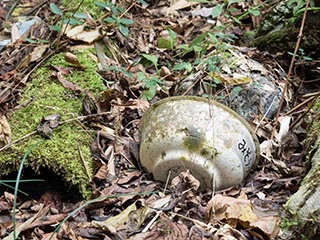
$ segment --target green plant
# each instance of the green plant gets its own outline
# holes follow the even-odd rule
[[[49,4],[52,13],[58,16],[63,20],[57,23],[58,24],[52,25],[51,24],[50,29],[59,32],[61,32],[62,28],[62,24],[73,25],[79,25],[83,24],[84,20],[85,19],[89,17],[84,13],[82,12],[77,12],[83,2],[84,1],[80,2],[75,12],[71,13],[68,12],[64,13],[56,4],[52,3]]]
[[[150,77],[146,77],[146,75],[142,72],[138,72],[137,75],[137,79],[138,81],[143,83],[143,88],[145,88],[145,90],[142,95],[142,98],[149,100],[150,100],[156,95],[158,88],[160,88],[162,84],[162,81],[155,75],[151,75]]]
[[[233,7],[233,4],[242,2],[246,2],[243,0],[228,0],[223,2],[225,3],[216,5],[212,10],[212,16],[213,18],[217,18],[219,16],[223,13],[226,18],[231,19],[232,19],[234,23],[241,24],[241,20],[251,15],[256,16],[260,15],[259,6],[260,5],[249,7],[247,11],[237,14],[237,9]]]
[[[296,55],[297,60],[302,61],[311,61],[314,59],[310,57],[305,55],[304,49],[300,48],[299,47],[298,52]],[[292,52],[288,52],[289,55],[293,56],[293,53]]]
[[[176,34],[171,28],[167,29],[168,33],[168,36],[166,37],[159,37],[157,40],[157,44],[159,48],[165,48],[163,49],[173,50],[176,45]]]
[[[189,62],[185,62],[181,60],[178,60],[178,63],[171,69],[175,71],[186,70],[189,74],[192,70],[192,64]]]
[[[102,20],[108,23],[112,25],[110,26],[114,26],[118,27],[119,30],[123,36],[128,37],[129,33],[128,25],[132,24],[134,22],[130,19],[122,17],[125,13],[125,9],[121,8],[123,7],[116,6],[112,3],[108,2],[110,3],[95,2],[95,4],[104,9],[107,9],[111,11],[111,15]]]

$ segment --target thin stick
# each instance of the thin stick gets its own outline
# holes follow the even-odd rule
[[[29,133],[22,137],[18,139],[17,139],[14,141],[6,145],[0,149],[0,152],[10,147],[14,144],[23,140],[29,137],[30,136],[31,136],[37,133],[37,131],[32,131],[34,132]]]
[[[80,158],[82,162],[87,176],[90,182],[92,181],[89,171],[88,167],[89,168],[87,163],[86,162],[84,158],[80,147],[78,143],[78,150]]]
[[[307,99],[301,103],[297,105],[285,113],[284,115],[289,115],[304,105],[316,98],[316,96],[313,96]]]
[[[280,102],[276,116],[276,120],[272,130],[271,139],[271,141],[274,137],[278,120],[279,118],[281,109],[284,101],[284,97],[288,86],[289,80],[290,77],[292,72],[295,60],[296,55],[299,48],[303,32],[304,24],[305,26],[305,21],[307,13],[310,0],[307,0],[305,9],[301,24],[300,30],[298,36],[298,37],[294,51],[291,61],[287,76],[285,80],[285,83],[280,101]]]

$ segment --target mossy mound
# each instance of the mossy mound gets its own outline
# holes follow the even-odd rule
[[[6,175],[17,170],[26,151],[32,146],[34,146],[25,163],[25,167],[31,167],[35,172],[39,173],[39,169],[44,167],[50,169],[62,178],[67,185],[76,186],[84,197],[88,197],[90,192],[90,180],[92,172],[92,160],[89,147],[92,140],[93,132],[88,131],[83,125],[76,121],[70,121],[72,122],[63,124],[54,129],[50,139],[46,139],[37,134],[31,136],[22,141],[20,141],[0,153],[0,172],[2,176]],[[51,74],[50,65],[67,67],[63,52],[49,59],[45,65],[36,71],[32,77],[32,81],[24,88],[23,96],[19,103],[19,108],[10,116],[9,121],[12,131],[12,142],[36,130],[39,123],[42,118],[53,114],[57,114],[61,115],[61,120],[71,119],[81,115],[83,94],[76,93],[63,87],[61,83],[55,78],[50,77]],[[102,91],[105,87],[96,72],[96,62],[90,58],[90,50],[85,50],[80,52],[76,52],[78,59],[85,68],[83,71],[73,69],[72,73],[64,76],[68,80],[76,84],[85,90],[94,94]]]

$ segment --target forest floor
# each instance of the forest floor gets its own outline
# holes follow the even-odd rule
[[[302,180],[308,171],[308,144],[312,144],[312,140],[307,140],[308,123],[312,121],[315,114],[311,106],[320,90],[319,84],[293,71],[294,82],[287,85],[285,79],[291,57],[286,51],[273,54],[249,47],[251,33],[260,26],[263,14],[268,12],[270,6],[262,2],[257,5],[250,1],[218,1],[215,5],[207,1],[113,1],[109,3],[90,1],[69,1],[73,3],[26,1],[0,1],[0,36],[11,41],[0,51],[0,161],[12,167],[12,171],[1,172],[0,191],[0,239],[124,239],[272,239],[279,238],[284,229],[293,224],[285,208],[288,198],[297,191]],[[219,191],[197,189],[198,182],[188,171],[166,183],[155,181],[139,162],[139,123],[142,116],[152,103],[167,97],[179,95],[194,95],[211,98],[227,104],[228,96],[247,90],[255,82],[244,73],[231,74],[234,69],[226,64],[236,50],[244,59],[252,59],[262,64],[273,77],[275,85],[285,93],[278,96],[284,100],[279,119],[275,113],[269,118],[259,111],[255,112],[248,121],[256,133],[261,144],[261,154],[258,165],[241,184]],[[43,159],[34,161],[36,154],[28,155],[32,148],[24,141],[36,135],[35,144],[41,139],[52,146],[61,140],[57,154],[53,148],[50,154],[38,155],[42,158],[50,156],[49,161],[55,161],[64,145],[73,144],[71,155],[63,155],[63,161],[72,162],[74,158],[89,159],[82,170],[88,184],[84,186],[83,182],[72,185],[73,179],[64,181],[64,173],[57,170],[53,172],[31,173]],[[50,111],[43,113],[40,103],[35,110],[28,111],[27,120],[21,118],[23,110],[44,96],[53,102]],[[81,135],[73,135],[72,130],[62,128],[68,120],[80,123]],[[55,94],[67,95],[73,102],[69,105],[61,105],[64,100],[55,99]],[[14,23],[31,23],[23,34],[18,33],[21,27]],[[17,193],[17,182],[21,184],[28,179],[27,186]],[[58,106],[73,113],[72,118],[64,112],[57,113]],[[18,155],[10,152],[17,145],[21,150]],[[23,169],[24,157],[31,168]],[[23,174],[17,176],[19,166]],[[40,143],[40,152],[46,152]],[[83,151],[79,147],[78,142],[82,142]],[[69,141],[66,135],[75,136]],[[40,185],[35,182],[44,178]],[[29,129],[22,132],[16,128]]]

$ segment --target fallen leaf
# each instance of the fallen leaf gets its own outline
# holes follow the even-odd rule
[[[260,145],[260,151],[261,155],[270,160],[273,158],[272,155],[273,146],[273,142],[270,140],[267,140],[263,141]]]
[[[214,235],[212,239],[215,240],[246,240],[247,238],[239,231],[231,227],[230,225],[226,224],[224,226],[217,231]]]
[[[39,123],[37,127],[37,132],[44,137],[48,138],[52,135],[53,129],[59,126],[61,117],[59,114],[53,114],[42,118]]]
[[[99,169],[95,175],[94,174],[94,178],[100,179],[103,180],[101,179],[106,179],[108,175],[108,169],[106,164],[103,164]]]
[[[61,72],[57,72],[56,74],[57,78],[59,81],[65,88],[75,92],[84,92],[84,90],[82,88],[75,84],[69,81],[64,78]]]
[[[136,205],[137,204],[133,203],[124,210],[119,214],[115,216],[113,216],[104,221],[100,222],[96,221],[92,221],[92,226],[95,227],[100,228],[113,234],[114,234],[125,226],[125,224],[129,222],[129,216],[132,211],[136,211],[137,209]]]
[[[68,31],[67,36],[68,37],[71,39],[79,41],[82,41],[90,44],[96,40],[102,38],[102,34],[100,32],[100,28],[97,28],[93,30],[88,31],[84,30],[86,29],[86,25],[84,24],[85,25],[80,25],[75,27]]]
[[[49,47],[49,45],[47,44],[43,45],[40,45],[34,48],[32,52],[31,53],[31,57],[30,62],[33,62],[38,60],[41,59],[41,58]]]
[[[216,194],[213,199],[215,212],[214,217],[214,221],[227,221],[230,225],[235,227],[239,224],[246,229],[259,228],[264,234],[264,235],[271,239],[277,235],[280,229],[279,226],[279,222],[280,218],[278,217],[276,212],[271,211],[267,214],[263,211],[257,208],[255,208],[251,201],[247,199],[238,199],[226,196],[220,194]]]
[[[74,65],[75,66],[80,69],[84,69],[84,67],[82,66],[77,58],[78,57],[70,52],[67,52],[64,57],[67,62]]]
[[[191,189],[195,190],[199,189],[200,185],[200,183],[198,179],[196,179],[188,170],[185,172],[181,172],[179,175],[172,179],[171,186],[171,188],[175,189],[179,189],[181,192],[187,190],[187,189]]]
[[[277,139],[280,144],[284,142],[287,135],[289,131],[289,129],[291,118],[290,116],[280,116],[278,120],[280,124],[280,128],[278,133],[275,134],[276,139]]]
[[[1,148],[6,145],[10,143],[11,141],[11,130],[10,125],[7,120],[7,118],[3,115],[1,116],[0,117],[0,148]]]

